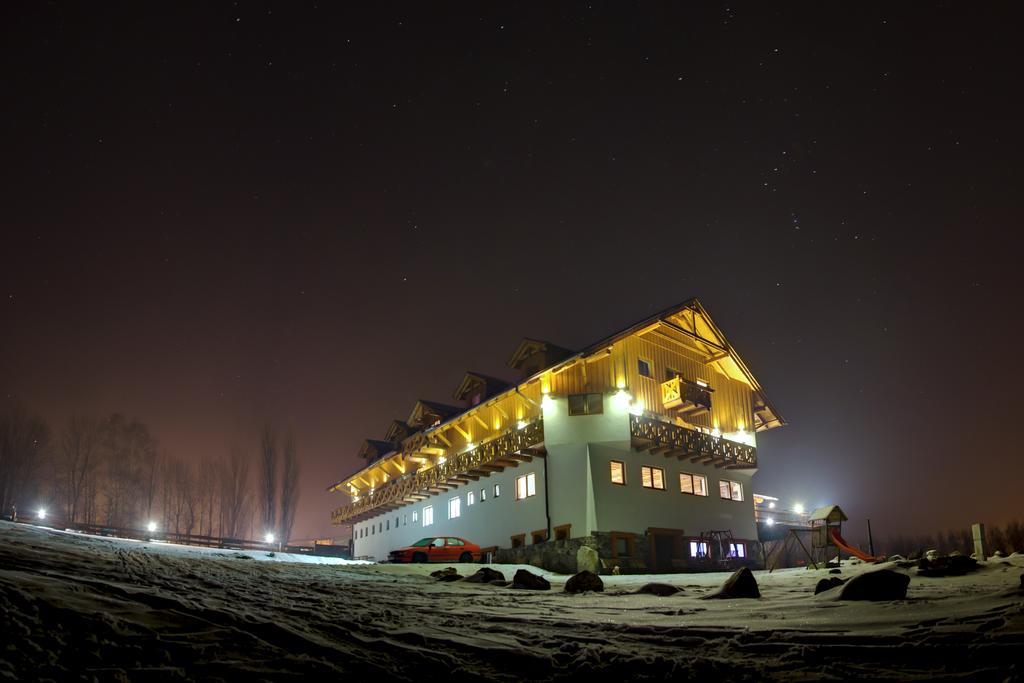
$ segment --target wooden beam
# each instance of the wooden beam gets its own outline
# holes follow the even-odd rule
[[[472,416],[485,430],[490,431],[490,426],[483,420],[479,416],[475,411]]]
[[[659,445],[650,449],[650,453],[653,455],[661,454],[671,449],[671,445]]]
[[[453,428],[462,435],[466,442],[470,442],[471,441],[469,432],[462,429],[458,424],[452,423],[451,427]]]
[[[446,438],[442,432],[438,431],[434,435],[445,444],[448,448],[452,448],[451,442]]]

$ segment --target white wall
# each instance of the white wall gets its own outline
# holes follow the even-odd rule
[[[704,530],[730,530],[736,539],[757,540],[751,484],[752,470],[730,470],[700,465],[635,450],[592,443],[589,449],[598,530],[643,533],[650,527],[683,529],[687,535],[697,536]],[[704,475],[707,481],[708,496],[699,496],[680,493],[679,478],[681,472]],[[641,468],[645,465],[664,469],[665,490],[644,488],[641,483]],[[719,480],[739,481],[743,488],[743,501],[736,501],[720,498]],[[626,470],[626,486],[611,483],[610,463],[613,459],[623,462]]]
[[[431,497],[426,500],[405,506],[354,525],[354,555],[371,557],[379,561],[387,560],[390,550],[409,545],[422,538],[433,536],[453,536],[463,538],[483,547],[494,546],[510,548],[512,535],[526,534],[526,544],[531,543],[531,532],[547,528],[544,489],[544,459],[536,458],[531,462],[520,465]],[[536,474],[536,495],[517,501],[515,497],[515,478],[532,472]],[[448,501],[455,496],[461,497],[461,516],[454,519],[448,519]],[[423,508],[433,506],[434,523],[430,526],[423,527]],[[467,506],[467,494],[471,491],[475,493],[476,504]],[[372,528],[375,532],[359,539],[360,530]],[[502,494],[496,499],[493,492],[495,484],[500,484]],[[480,501],[481,488],[487,491],[486,501]],[[419,513],[419,520],[413,524],[412,517],[413,510]],[[379,530],[383,523],[384,531]]]

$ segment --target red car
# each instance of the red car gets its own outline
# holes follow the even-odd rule
[[[438,562],[458,562],[467,563],[476,561],[481,559],[482,555],[480,547],[462,538],[450,537],[428,537],[420,540],[410,546],[394,550],[389,553],[390,562],[411,562],[415,563]]]

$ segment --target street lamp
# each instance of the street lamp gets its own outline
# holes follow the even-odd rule
[[[147,525],[147,531],[150,533],[154,533],[157,529],[157,525],[154,521],[150,521]]]
[[[45,520],[47,512],[45,508],[40,508],[37,513],[37,516],[39,520]]]
[[[264,539],[266,543],[270,544],[274,543],[275,539],[275,535],[271,532],[267,532],[269,533],[266,533]]]

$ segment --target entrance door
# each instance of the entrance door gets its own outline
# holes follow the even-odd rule
[[[684,560],[683,530],[679,529],[648,528],[650,553],[650,565],[653,571],[660,572],[670,572],[679,571],[681,562],[673,562]]]

